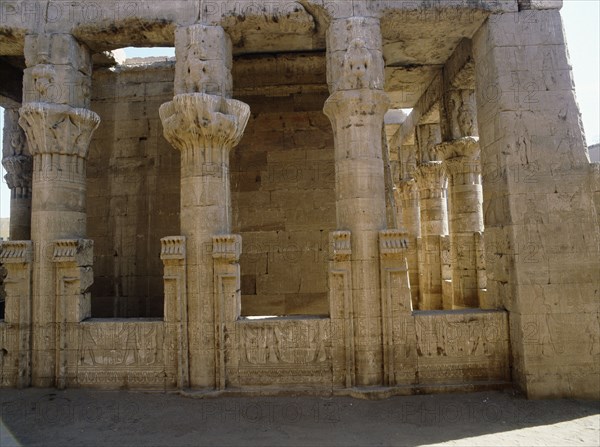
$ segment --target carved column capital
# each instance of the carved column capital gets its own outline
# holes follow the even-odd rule
[[[419,189],[416,180],[413,178],[404,179],[397,183],[396,188],[401,198],[404,200],[418,199]]]
[[[2,163],[6,171],[5,178],[8,186],[11,190],[12,198],[31,198],[32,167],[32,158],[29,152],[25,135],[23,129],[18,125],[19,115],[18,109],[6,109],[4,113],[3,146],[3,156]]]
[[[32,179],[32,160],[31,156],[20,155],[2,159],[2,164],[6,171],[5,179],[13,197],[14,198],[26,198],[31,197]]]
[[[221,148],[228,154],[229,150],[238,144],[241,139],[250,115],[249,105],[239,101],[202,93],[186,94],[176,95],[173,100],[160,106],[159,112],[163,126],[165,139],[176,148],[182,151],[188,151],[207,148]]]
[[[436,146],[435,150],[441,160],[446,160],[454,158],[463,157],[475,160],[479,159],[480,151],[479,141],[478,137],[474,137],[468,136],[455,140],[441,143]]]
[[[3,264],[20,264],[31,263],[33,259],[33,245],[32,241],[0,241],[0,262]]]
[[[93,133],[100,123],[100,119],[98,115],[90,110],[63,105],[44,103],[28,103],[21,108],[19,123],[26,133],[32,156],[43,155],[64,155],[87,159],[89,144]]]
[[[444,160],[445,168],[450,176],[457,174],[465,174],[469,173],[476,174],[481,174],[480,153],[480,149],[478,137],[465,137],[452,141],[444,142],[436,146],[435,150],[441,160]]]
[[[441,161],[433,161],[419,165],[413,173],[413,175],[417,184],[422,198],[426,198],[441,191],[447,187],[447,179],[443,164]]]

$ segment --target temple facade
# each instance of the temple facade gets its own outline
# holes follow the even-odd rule
[[[5,108],[2,161],[11,193],[10,240],[1,242],[0,387],[83,387],[180,390],[187,393],[316,393],[376,397],[404,394],[517,387],[529,397],[600,398],[600,164],[591,163],[580,118],[560,14],[561,0],[336,1],[310,0],[282,2],[212,1],[127,2],[113,0],[83,4],[11,0],[0,4],[0,104]],[[115,50],[127,47],[175,47],[175,58],[117,59]]]

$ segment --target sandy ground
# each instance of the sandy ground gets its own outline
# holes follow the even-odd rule
[[[288,397],[193,399],[170,393],[110,392],[79,390],[25,389],[27,390],[0,390],[1,417],[0,442],[2,447],[11,445],[44,446],[303,446],[357,446],[454,445],[500,446],[509,445],[532,446],[600,445],[600,403],[570,400],[528,401],[510,391],[400,397],[377,401],[360,400],[349,398]]]

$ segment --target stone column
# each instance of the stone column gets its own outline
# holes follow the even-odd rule
[[[231,205],[229,171],[229,152],[240,140],[250,115],[249,107],[244,103],[230,99],[232,86],[231,75],[232,51],[230,38],[220,26],[193,25],[176,30],[176,48],[177,60],[175,82],[175,96],[172,101],[161,105],[160,112],[165,137],[175,148],[181,151],[181,194],[180,229],[187,242],[187,274],[189,349],[190,353],[189,370],[190,387],[216,387],[215,345],[214,288],[212,249],[214,236],[229,234],[231,227]]]
[[[355,344],[356,386],[379,385],[383,381],[382,366],[381,294],[378,280],[379,272],[378,233],[386,228],[386,208],[382,146],[383,117],[389,108],[390,101],[383,89],[384,79],[384,63],[382,53],[382,43],[379,19],[359,17],[333,20],[327,34],[328,77],[331,94],[325,105],[324,111],[333,124],[335,142],[336,195],[337,229],[351,232],[352,253],[351,258]]]
[[[2,163],[6,171],[5,179],[11,192],[10,213],[10,229],[9,236],[10,240],[31,240],[31,206],[32,158],[29,152],[25,135],[18,123],[19,117],[18,110],[5,109],[4,116],[3,145],[3,156]]]
[[[449,183],[448,190],[450,197],[449,203],[450,237],[452,273],[453,298],[452,309],[479,307],[478,267],[477,256],[479,249],[475,233],[483,233],[483,196],[481,178],[481,167],[479,157],[479,145],[477,137],[466,137],[450,142],[445,142],[437,147],[440,156],[444,161]]]
[[[421,236],[419,194],[418,187],[413,177],[399,181],[396,190],[401,211],[401,226],[406,232],[406,236],[408,247],[406,251],[412,299],[413,309],[418,309],[420,292],[420,285],[418,246]]]
[[[448,234],[447,205],[447,181],[442,162],[438,161],[430,161],[421,164],[414,172],[414,176],[419,189],[421,225],[421,251],[419,259],[420,271],[420,282],[421,300],[419,310],[431,310],[442,309],[442,280],[441,237]]]
[[[68,34],[28,35],[25,40],[25,53],[27,68],[24,75],[24,103],[20,111],[19,123],[26,133],[29,149],[33,158],[31,237],[35,245],[32,306],[33,310],[33,386],[55,386],[56,370],[56,324],[63,320],[63,315],[58,315],[56,305],[57,296],[55,267],[53,263],[54,241],[61,239],[83,239],[86,235],[86,162],[90,139],[100,120],[96,114],[88,110],[92,63],[89,49],[76,41],[74,37]]]

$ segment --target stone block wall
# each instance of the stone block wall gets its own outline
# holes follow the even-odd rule
[[[321,111],[327,96],[324,92],[269,96],[262,95],[250,96],[246,93],[241,99],[250,105],[252,114],[242,142],[231,154],[231,184],[234,233],[242,235],[242,315],[327,315],[329,311],[327,292],[327,246],[329,232],[335,229],[335,177],[333,157],[333,135],[330,122]],[[98,70],[94,73],[92,108],[101,118],[101,124],[91,143],[88,170],[88,236],[95,241],[92,311],[94,317],[160,317],[163,313],[162,265],[159,258],[161,237],[179,233],[180,181],[180,154],[165,141],[157,109],[173,97],[174,63],[165,62],[138,66],[120,67],[116,70]]]
[[[87,221],[89,237],[94,240],[94,283],[92,287],[92,316],[97,317],[161,317],[163,313],[162,265],[159,256],[161,238],[179,232],[179,154],[165,141],[158,112],[159,106],[173,97],[174,64],[159,63],[147,66],[119,68],[115,71],[98,69],[94,74],[92,108],[101,118],[101,124],[91,143],[88,167],[88,199]]]
[[[315,97],[312,105],[300,104],[292,96],[272,101],[268,98],[257,98],[253,101],[244,98],[253,112],[243,139],[231,156],[232,201],[233,209],[233,232],[242,235],[242,315],[277,315],[306,314],[327,315],[329,311],[327,295],[327,246],[329,232],[335,228],[335,209],[333,145],[333,135],[329,121],[321,111],[325,98]],[[280,103],[278,107],[270,108],[276,102]]]

